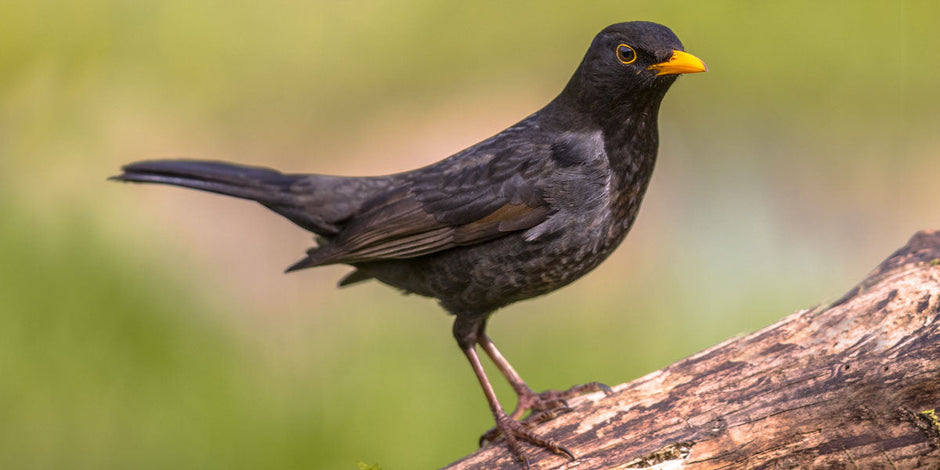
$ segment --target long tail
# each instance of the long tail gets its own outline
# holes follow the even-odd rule
[[[266,204],[279,204],[288,203],[291,195],[284,191],[299,177],[283,174],[273,169],[236,165],[222,162],[185,160],[153,160],[133,163],[122,167],[123,174],[114,176],[108,179],[120,181],[157,183],[185,187],[257,201]]]
[[[269,168],[253,167],[213,161],[177,160],[152,160],[133,163],[122,167],[122,173],[108,179],[129,182],[157,183],[196,189],[256,201],[284,216],[304,228],[316,233],[328,235],[335,233],[338,229],[335,225],[324,219],[325,214],[313,213],[303,199],[303,193],[298,191],[297,183],[304,179],[309,180],[320,175],[298,175],[284,174]]]

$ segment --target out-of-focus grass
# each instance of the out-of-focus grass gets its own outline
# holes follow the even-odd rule
[[[389,469],[438,467],[473,449],[476,436],[492,424],[475,380],[449,336],[449,321],[430,300],[404,296],[377,284],[333,291],[341,267],[281,276],[280,271],[310,243],[306,234],[251,204],[164,188],[118,186],[104,181],[121,163],[140,158],[171,156],[220,158],[303,171],[379,173],[405,169],[441,158],[506,126],[545,103],[562,86],[596,30],[612,22],[643,18],[667,23],[710,67],[709,73],[680,79],[662,106],[660,163],[636,227],[621,249],[594,273],[560,293],[507,308],[490,323],[492,336],[537,390],[593,380],[619,384],[737,333],[760,328],[790,311],[837,295],[917,229],[935,227],[940,208],[936,187],[940,89],[940,37],[932,27],[939,8],[931,2],[707,2],[590,2],[401,2],[141,2],[90,0],[83,2],[5,2],[0,8],[0,214],[0,468],[356,468],[357,459]],[[500,396],[512,393],[499,381]]]
[[[47,241],[33,230],[20,209],[4,206],[9,229],[0,232],[0,246],[6,255],[3,282],[0,286],[0,367],[4,371],[0,392],[0,466],[6,468],[354,468],[355,457],[430,466],[469,450],[469,443],[456,438],[461,433],[436,429],[432,435],[452,437],[439,441],[431,453],[401,436],[386,437],[389,430],[404,426],[436,426],[425,413],[429,409],[442,413],[453,408],[452,419],[474,422],[477,429],[487,424],[480,406],[456,406],[450,397],[477,395],[448,382],[437,385],[436,371],[455,370],[459,357],[427,357],[425,350],[397,347],[388,337],[417,340],[432,349],[450,341],[443,333],[430,341],[430,328],[400,326],[403,311],[360,316],[369,323],[326,318],[302,332],[276,332],[248,338],[219,322],[219,315],[193,295],[199,292],[154,270],[155,257],[146,262],[118,258],[96,230],[72,214],[59,222],[69,236]],[[387,384],[389,373],[416,379]],[[357,302],[359,310],[368,310],[370,302]],[[340,319],[349,313],[334,305]]]

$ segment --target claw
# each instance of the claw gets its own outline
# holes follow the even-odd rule
[[[535,433],[532,429],[544,416],[557,414],[559,408],[536,414],[535,420],[520,422],[516,421],[503,412],[499,413],[496,422],[496,426],[485,433],[480,439],[481,446],[486,442],[491,442],[501,435],[504,437],[511,454],[528,469],[528,460],[523,451],[520,439],[539,447],[545,448],[556,454],[566,456],[572,460],[576,459],[575,454],[568,448],[551,439],[545,438]]]
[[[589,384],[595,386],[598,390],[602,391],[607,397],[614,395],[614,392],[611,387],[610,387],[605,384],[598,382],[592,382]]]

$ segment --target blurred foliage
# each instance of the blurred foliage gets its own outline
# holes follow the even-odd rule
[[[762,327],[797,308],[840,294],[916,230],[938,226],[940,36],[934,26],[940,7],[932,1],[751,2],[484,2],[378,1],[374,2],[60,1],[0,2],[0,210],[4,214],[0,236],[0,468],[357,468],[357,462],[373,462],[385,469],[438,467],[474,449],[477,436],[492,424],[477,383],[449,336],[449,320],[434,303],[372,284],[334,292],[342,267],[282,276],[279,272],[310,243],[301,231],[253,206],[170,189],[120,186],[103,181],[121,164],[139,158],[174,156],[225,159],[302,171],[378,173],[402,170],[441,158],[510,124],[545,103],[562,87],[595,32],[613,22],[642,18],[668,24],[711,71],[678,81],[663,105],[661,159],[638,223],[622,248],[597,271],[559,294],[509,307],[492,321],[492,335],[535,389],[558,388],[594,379],[619,384],[736,334]],[[511,390],[499,381],[499,396],[510,398]]]

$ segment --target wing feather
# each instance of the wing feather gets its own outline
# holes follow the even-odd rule
[[[333,263],[358,263],[418,257],[457,247],[483,243],[512,233],[529,229],[544,222],[557,210],[539,187],[556,168],[551,141],[541,145],[523,138],[526,129],[513,127],[503,133],[431,166],[401,175],[396,188],[380,194],[363,204],[358,212],[350,218],[338,234],[322,246],[309,251],[307,256],[288,270]],[[532,122],[523,121],[519,126],[535,126]]]
[[[470,169],[463,173],[459,190],[439,185],[423,193],[416,190],[424,181],[397,189],[370,202],[344,228],[330,243],[311,252],[303,267],[336,263],[357,263],[390,259],[413,258],[460,246],[472,245],[491,240],[512,232],[528,229],[545,220],[552,210],[536,193],[536,189],[519,174],[508,174],[494,181],[492,174],[484,179],[484,169]]]

